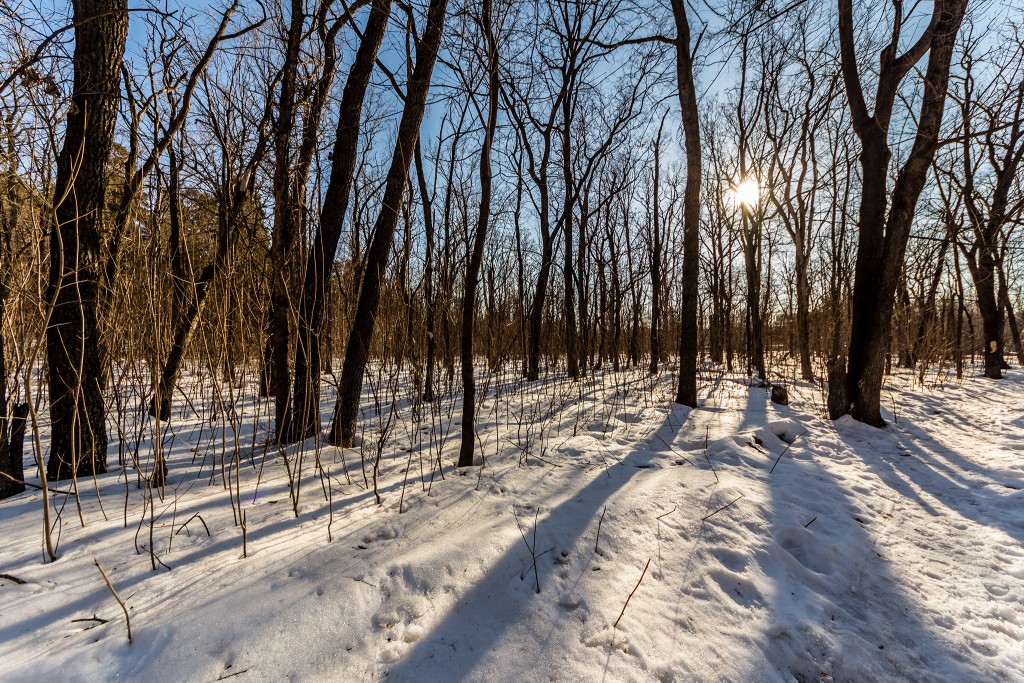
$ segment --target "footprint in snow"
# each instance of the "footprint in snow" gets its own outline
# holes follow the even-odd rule
[[[420,621],[433,608],[429,598],[430,588],[428,584],[417,581],[411,567],[391,567],[385,578],[380,582],[381,604],[372,620],[385,639],[380,651],[380,660],[389,664],[398,661],[406,652],[409,646],[422,638],[428,631]]]
[[[399,535],[398,531],[392,524],[385,524],[363,536],[362,540],[363,544],[367,546],[374,543],[390,541],[396,539]]]
[[[785,527],[775,533],[775,538],[781,547],[800,564],[811,571],[820,574],[828,574],[832,573],[831,548],[823,547],[823,542],[807,529],[799,527]]]

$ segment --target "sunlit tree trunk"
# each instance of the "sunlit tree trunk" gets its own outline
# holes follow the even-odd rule
[[[106,472],[106,413],[101,389],[102,373],[97,320],[100,270],[102,223],[107,184],[106,168],[111,149],[120,98],[120,71],[128,27],[127,3],[123,0],[78,0],[74,2],[75,37],[73,93],[66,123],[64,143],[58,158],[54,194],[53,223],[50,230],[50,266],[47,296],[52,308],[46,331],[47,360],[51,426],[51,452],[47,468],[49,480]]]

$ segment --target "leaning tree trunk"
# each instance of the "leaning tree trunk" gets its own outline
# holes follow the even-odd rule
[[[180,319],[186,309],[188,270],[188,255],[181,223],[181,192],[179,172],[180,167],[175,145],[171,144],[168,148],[168,164],[169,168],[168,191],[169,236],[168,243],[172,288],[171,316],[173,321]]]
[[[97,319],[99,288],[102,224],[107,185],[106,168],[113,140],[120,95],[120,70],[129,23],[126,0],[76,0],[74,4],[75,38],[73,96],[67,119],[63,146],[57,160],[53,221],[50,231],[50,267],[46,300],[52,305],[46,331],[47,361],[51,424],[51,453],[46,470],[51,481],[106,471],[107,440]]]
[[[207,294],[226,258],[219,254],[214,262],[206,266],[195,283],[193,295],[180,314],[175,320],[170,351],[161,370],[158,387],[150,404],[149,413],[163,421],[170,420],[172,399],[184,361],[184,357],[196,326],[196,322],[204,306]]]
[[[409,169],[423,116],[434,65],[444,28],[447,0],[431,0],[428,11],[426,28],[416,49],[416,62],[408,85],[404,109],[382,199],[381,209],[374,227],[373,236],[367,255],[357,308],[350,333],[340,380],[331,433],[331,444],[350,447],[353,443],[363,378],[373,336],[383,280],[409,173]]]
[[[319,225],[306,259],[302,292],[300,297],[294,375],[294,417],[293,427],[296,438],[308,438],[320,429],[320,354],[324,315],[324,306],[335,254],[342,231],[355,171],[362,108],[374,64],[387,26],[392,0],[374,0],[363,36],[345,84],[339,111],[330,178],[325,192]]]
[[[254,170],[260,166],[268,148],[267,126],[273,106],[273,95],[268,93],[255,147],[242,172],[228,185],[223,186],[218,192],[218,220],[217,251],[213,260],[205,266],[196,280],[187,286],[187,256],[179,221],[175,217],[173,207],[171,215],[171,244],[172,276],[181,285],[174,292],[176,297],[171,348],[164,362],[149,410],[151,415],[163,421],[170,419],[172,398],[184,363],[185,355],[210,291],[220,279],[220,274],[227,265],[240,228],[241,214],[246,203],[252,195],[257,176]],[[172,198],[177,193],[172,190]]]

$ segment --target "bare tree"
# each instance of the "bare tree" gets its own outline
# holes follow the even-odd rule
[[[862,145],[860,159],[862,173],[858,223],[859,231],[853,299],[852,322],[845,381],[830,383],[829,392],[845,392],[829,400],[832,418],[840,416],[835,407],[844,406],[858,420],[877,426],[885,425],[880,413],[882,383],[896,291],[918,198],[924,186],[937,144],[948,86],[950,65],[957,35],[968,0],[939,0],[934,3],[930,21],[916,41],[900,55],[901,36],[906,25],[902,3],[895,1],[890,41],[881,51],[873,111],[867,108],[856,51],[852,0],[839,0],[839,32],[842,73],[854,129]],[[914,143],[898,174],[890,199],[887,191],[888,167],[892,155],[888,139],[890,122],[902,80],[927,53],[928,57]]]
[[[814,63],[815,56],[806,41],[807,31],[800,31],[793,59],[798,65],[798,84],[793,87],[787,99],[779,73],[774,74],[765,115],[765,127],[770,151],[768,196],[793,244],[794,254],[796,312],[796,336],[802,380],[814,379],[810,329],[811,297],[810,269],[812,253],[815,245],[817,217],[816,200],[821,180],[817,150],[817,142],[820,128],[832,113],[829,104],[834,98],[838,85],[838,71],[831,74],[821,67],[829,64]]]
[[[487,112],[484,124],[484,137],[481,149],[479,166],[480,182],[480,203],[477,221],[472,237],[472,247],[467,266],[463,304],[461,348],[463,400],[462,438],[458,463],[459,467],[471,466],[473,462],[475,435],[476,388],[474,374],[474,320],[476,313],[476,294],[492,207],[492,149],[498,120],[500,84],[499,80],[497,34],[493,21],[491,0],[482,0],[480,12],[480,28],[485,48],[485,57],[482,61],[485,67],[487,76]]]
[[[320,428],[320,359],[326,294],[355,176],[362,110],[370,78],[389,19],[391,0],[373,0],[361,41],[347,78],[338,115],[329,181],[324,196],[318,228],[310,246],[305,265],[302,291],[299,306],[293,405],[297,414],[295,438],[307,438]]]
[[[1024,200],[1014,196],[1024,152],[1024,47],[1019,39],[1006,41],[1003,48],[991,56],[991,67],[984,56],[978,57],[980,39],[968,35],[960,62],[961,73],[954,79],[953,94],[960,116],[955,135],[959,169],[945,167],[942,172],[954,183],[957,195],[962,201],[970,233],[957,239],[975,287],[984,337],[985,377],[1000,380],[1004,366],[1004,312],[1008,312],[1012,330],[1016,328],[1016,321],[1005,285],[1005,274],[1002,268],[1006,247],[1015,223],[1024,212]],[[1014,340],[1020,354],[1019,329]],[[986,67],[995,72],[986,74]]]
[[[684,0],[672,0],[673,15],[677,32],[675,38],[676,70],[686,152],[686,182],[683,213],[683,253],[679,380],[675,402],[692,407],[697,406],[697,382],[698,336],[699,250],[700,198],[702,165],[701,156],[699,111],[694,80],[690,27]]]
[[[353,443],[360,396],[374,330],[382,283],[403,197],[426,103],[426,99],[445,23],[447,0],[430,0],[425,28],[416,48],[416,59],[405,97],[405,104],[380,209],[375,225],[360,289],[359,300],[348,341],[331,432],[331,443],[348,447]]]

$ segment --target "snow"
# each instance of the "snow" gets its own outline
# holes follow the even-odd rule
[[[493,375],[483,380],[479,430],[483,467],[457,472],[459,402],[449,400],[418,415],[407,406],[377,418],[368,392],[361,447],[343,451],[313,440],[280,454],[265,443],[267,405],[234,388],[238,420],[194,414],[184,399],[162,436],[171,472],[167,494],[150,508],[135,475],[119,471],[79,483],[82,525],[74,498],[54,493],[51,503],[60,511],[58,562],[43,563],[41,497],[35,490],[0,503],[0,574],[0,592],[0,678],[6,681],[180,680],[523,681],[979,681],[1024,679],[1024,375],[921,386],[900,375],[886,393],[888,427],[882,431],[850,420],[825,420],[820,386],[790,383],[791,406],[777,406],[745,378],[708,373],[694,411],[671,404],[674,377],[607,371],[576,383],[557,378],[530,384]],[[93,562],[99,560],[130,609],[134,642],[129,646],[123,616]],[[377,472],[380,505],[371,489],[381,421],[391,426]],[[153,424],[148,422],[139,452],[145,466]],[[231,502],[245,512],[244,558],[243,532]],[[294,508],[289,477],[302,484]]]

